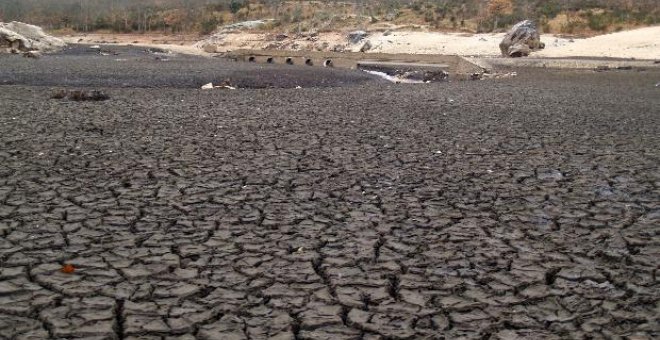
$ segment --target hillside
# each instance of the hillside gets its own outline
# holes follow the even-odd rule
[[[546,33],[578,35],[591,35],[653,25],[660,23],[660,7],[655,0],[484,0],[393,0],[301,1],[260,0],[142,0],[138,2],[130,0],[3,0],[0,4],[0,21],[23,21],[42,26],[50,31],[131,33],[138,32],[184,33],[209,34],[220,26],[247,20],[264,19],[274,19],[260,30],[283,32],[320,32],[359,28],[376,29],[404,28],[437,31],[487,32],[499,31],[524,18],[530,18],[537,21],[541,30]]]

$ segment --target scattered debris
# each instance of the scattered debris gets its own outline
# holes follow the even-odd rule
[[[76,268],[71,264],[64,264],[60,270],[60,272],[67,274],[71,274],[75,272]]]
[[[413,71],[395,71],[394,74],[395,75],[405,79],[413,80],[417,80],[425,83],[434,82],[441,82],[449,80],[449,73],[443,70],[415,70]]]
[[[155,47],[151,47],[147,49],[146,52],[154,54],[168,54],[171,52],[169,51],[161,48]]]
[[[100,50],[101,46],[100,48],[100,45],[93,45],[88,48],[93,49]]]
[[[62,99],[66,97],[67,95],[67,91],[65,90],[58,90],[51,95],[51,99]]]
[[[517,76],[517,72],[513,71],[511,72],[502,73],[494,72],[485,72],[481,74],[479,79],[503,79],[512,78]]]
[[[87,91],[83,90],[73,90],[69,91],[62,89],[56,91],[51,95],[51,99],[62,99],[67,98],[74,101],[104,101],[110,98],[107,94],[99,90],[91,90]]]
[[[14,53],[35,51],[44,52],[53,52],[63,48],[67,45],[63,40],[46,34],[40,27],[19,22],[0,23],[0,52]]]
[[[532,52],[540,50],[545,48],[545,44],[540,41],[540,35],[533,21],[529,20],[525,20],[514,25],[510,31],[505,36],[499,46],[503,56],[508,57],[522,57],[527,56]]]

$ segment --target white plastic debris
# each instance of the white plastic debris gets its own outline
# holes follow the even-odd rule
[[[424,81],[407,79],[389,75],[387,73],[375,71],[367,70],[363,70],[364,72],[377,76],[394,83],[404,83],[417,84],[421,84],[425,83]]]
[[[236,88],[230,85],[226,85],[214,86],[213,83],[209,83],[202,86],[201,89],[223,89],[236,90]]]
[[[98,45],[94,45],[89,47],[91,48],[89,49],[100,49],[100,46]]]

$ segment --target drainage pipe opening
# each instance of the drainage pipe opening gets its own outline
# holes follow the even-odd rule
[[[272,57],[268,57],[270,58],[267,58],[266,62],[269,64],[273,64],[274,62],[274,58]]]
[[[324,66],[325,67],[332,67],[334,66],[332,61],[331,59],[327,59],[326,61],[325,59]]]
[[[286,60],[286,64],[291,65],[295,64],[294,63],[293,58],[289,57],[287,57]]]

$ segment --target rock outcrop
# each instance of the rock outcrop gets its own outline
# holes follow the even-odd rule
[[[56,51],[66,46],[66,43],[60,39],[46,34],[40,27],[19,22],[13,22],[9,23],[0,23],[0,52],[19,53],[34,51],[45,52],[51,52]]]
[[[348,33],[347,37],[348,41],[352,44],[357,44],[364,40],[369,34],[366,31],[360,30],[356,31],[355,31]]]
[[[545,44],[540,41],[540,35],[533,21],[529,20],[525,20],[514,25],[510,31],[506,35],[500,44],[500,49],[503,56],[508,57],[524,57],[535,51],[545,48]]]

